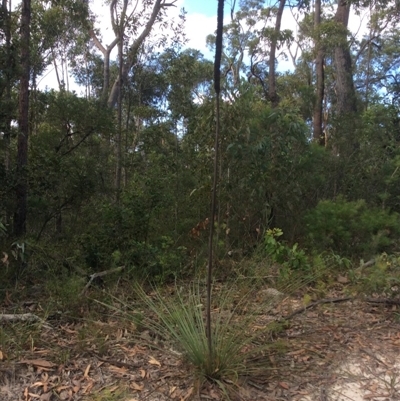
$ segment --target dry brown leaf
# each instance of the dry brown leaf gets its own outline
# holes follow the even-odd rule
[[[343,284],[347,284],[349,281],[349,279],[345,276],[338,275],[337,280],[339,283]]]
[[[51,400],[52,392],[50,391],[45,393],[44,393],[40,396],[40,400],[43,401],[49,401]]]
[[[92,381],[90,381],[88,385],[84,388],[82,392],[84,393],[82,394],[86,394],[89,393],[92,389],[94,385],[94,382]]]
[[[74,386],[73,388],[72,386],[72,390],[74,393],[78,393],[81,387],[82,386]]]
[[[0,349],[0,360],[1,362],[4,358],[4,355],[2,351]]]
[[[146,371],[144,369],[140,369],[140,374],[141,378],[145,378],[146,376]]]
[[[161,366],[161,363],[154,358],[155,357],[150,356],[149,363],[153,365]]]
[[[128,369],[124,367],[118,367],[114,365],[110,365],[108,369],[113,372],[118,374],[125,375],[127,373]]]
[[[87,378],[88,377],[91,366],[91,364],[88,364],[88,365],[85,370],[84,374],[84,378]]]
[[[29,360],[24,359],[19,362],[23,364],[32,365],[37,367],[46,368],[52,368],[56,366],[55,364],[49,361],[40,359],[30,360]]]
[[[289,389],[289,385],[285,382],[279,382],[279,386],[283,388],[284,389],[288,390]]]
[[[134,382],[131,382],[130,384],[130,388],[135,389],[133,390],[142,391],[144,387],[143,383],[142,385],[140,385]]]

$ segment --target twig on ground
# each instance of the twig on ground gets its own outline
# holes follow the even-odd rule
[[[25,313],[23,314],[0,314],[0,322],[18,322],[22,321],[31,322],[37,322],[42,323],[44,327],[48,328],[52,327],[43,319],[38,316],[31,313]]]

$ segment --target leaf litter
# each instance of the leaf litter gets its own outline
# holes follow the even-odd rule
[[[270,341],[275,343],[269,355],[270,366],[261,377],[240,379],[237,386],[238,400],[249,401],[265,400],[322,401],[400,400],[400,327],[398,306],[375,305],[356,299],[338,303],[326,303],[293,315],[293,311],[303,306],[303,299],[288,298],[259,318],[257,326],[262,326],[283,316],[292,316],[288,325],[271,332]],[[106,321],[70,323],[61,322],[51,328],[43,327],[36,342],[30,349],[15,352],[0,345],[0,400],[5,401],[64,401],[87,400],[157,401],[171,400],[184,401],[192,399],[217,400],[224,399],[216,384],[208,383],[201,388],[197,388],[189,367],[182,362],[178,354],[163,349],[149,333],[139,337],[134,334],[130,327],[123,328],[115,316]],[[149,340],[154,341],[156,346],[149,345]]]

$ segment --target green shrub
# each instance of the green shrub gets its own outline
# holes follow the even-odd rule
[[[290,247],[286,244],[278,240],[279,237],[283,235],[283,230],[277,228],[267,230],[264,241],[265,241],[265,249],[267,254],[272,260],[272,261],[292,270],[308,270],[310,266],[309,262],[304,250],[298,248],[298,244],[297,243]]]
[[[400,291],[400,256],[397,254],[390,255],[383,253],[374,259],[374,263],[369,267],[355,271],[355,279],[357,280],[359,291],[367,295],[376,294],[382,294],[386,297],[393,298],[399,295]]]
[[[398,213],[391,213],[387,210],[368,206],[364,200],[353,201],[351,202],[347,201],[340,196],[334,201],[328,200],[320,201],[314,209],[307,213],[304,219],[308,244],[314,249],[319,252],[330,250],[341,255],[351,257],[368,257],[380,252],[392,250],[396,244],[394,238],[399,234],[400,228],[400,222]]]

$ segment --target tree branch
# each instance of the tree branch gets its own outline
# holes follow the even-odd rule
[[[89,32],[89,34],[94,43],[99,50],[105,55],[107,52],[106,48],[104,47],[97,37],[93,29],[90,29]]]
[[[140,46],[142,45],[144,41],[150,33],[159,13],[162,8],[166,7],[173,6],[176,0],[170,3],[162,2],[165,0],[156,0],[154,4],[153,9],[151,15],[142,32],[133,43],[129,49],[128,58],[126,62],[123,66],[122,73],[122,77],[118,76],[114,82],[113,86],[109,95],[107,104],[110,108],[114,107],[117,101],[119,89],[119,85],[120,81],[125,81],[128,74],[130,70],[135,63]]]

